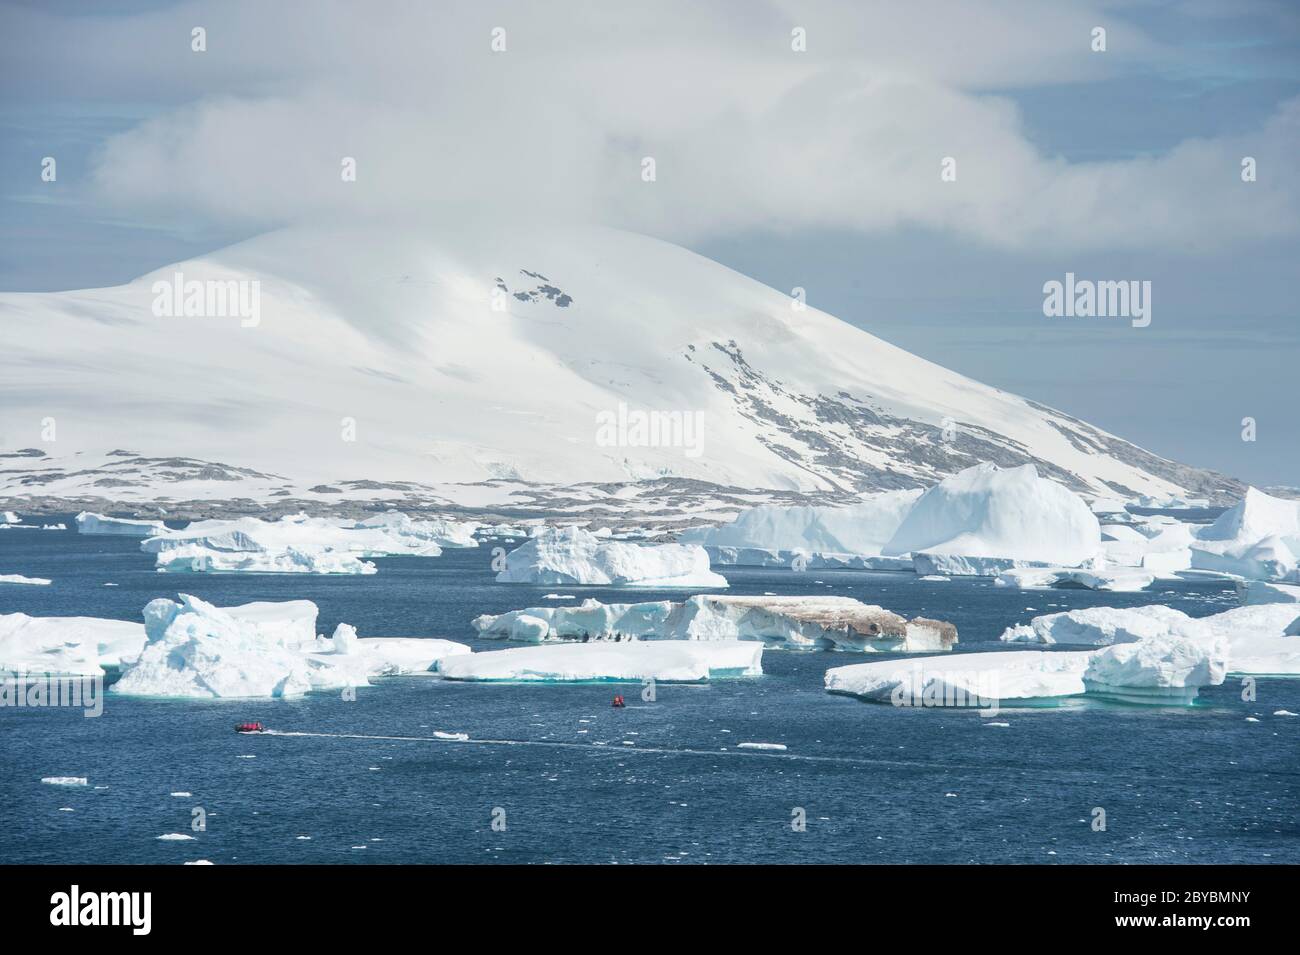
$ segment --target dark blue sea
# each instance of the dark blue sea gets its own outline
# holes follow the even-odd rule
[[[0,863],[340,863],[934,863],[1300,862],[1300,719],[1271,715],[1278,709],[1300,712],[1300,680],[1259,680],[1257,701],[1243,703],[1238,680],[1203,692],[1195,708],[1169,709],[1100,704],[1003,711],[997,728],[971,710],[896,708],[827,695],[821,685],[826,668],[883,656],[769,650],[762,677],[688,686],[660,685],[651,704],[629,685],[626,710],[610,708],[614,685],[459,684],[426,677],[387,678],[349,702],[332,692],[294,701],[185,702],[107,697],[102,718],[88,719],[72,709],[0,708]],[[0,612],[137,619],[147,600],[186,591],[218,605],[307,597],[320,605],[320,633],[348,621],[364,636],[442,636],[492,650],[504,644],[472,640],[472,617],[536,604],[549,591],[627,601],[681,596],[670,592],[495,584],[487,548],[447,551],[441,559],[380,558],[378,574],[364,577],[160,575],[134,539],[27,530],[0,532],[0,572],[52,578],[51,587],[0,586]],[[1234,592],[1218,583],[1159,585],[1143,594],[1005,590],[985,580],[922,581],[907,573],[723,569],[736,594],[834,593],[956,623],[963,653],[988,648],[1006,626],[1042,613],[1085,606],[1165,603],[1199,616],[1236,606]],[[518,741],[512,745],[234,734],[241,720],[259,720],[273,729],[356,735],[428,737],[435,731],[468,733],[471,738]],[[45,776],[85,776],[90,785],[76,788],[40,784]],[[741,741],[783,743],[785,753],[736,750]],[[206,815],[206,830],[190,829],[196,807]],[[1090,825],[1097,807],[1105,810],[1105,831]],[[797,809],[807,818],[805,832],[791,827]],[[189,841],[159,841],[165,833],[192,834]]]

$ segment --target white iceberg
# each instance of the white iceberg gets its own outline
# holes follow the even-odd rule
[[[825,673],[825,689],[833,693],[902,706],[931,707],[955,706],[990,707],[1012,702],[1024,706],[1085,693],[1084,676],[1092,655],[1087,652],[1002,651],[970,653],[866,663],[833,668]]]
[[[752,596],[698,595],[681,602],[664,601],[629,604],[605,604],[590,598],[577,607],[540,607],[477,617],[472,623],[482,636],[537,643],[553,641],[683,640],[752,640],[779,647],[811,649],[829,648],[862,651],[937,652],[949,650],[957,641],[956,628],[945,622],[916,618],[910,621],[885,609],[844,596]]]
[[[144,610],[148,642],[136,660],[126,666],[121,679],[110,690],[130,695],[213,698],[294,697],[310,691],[369,685],[367,678],[433,670],[442,657],[469,652],[468,646],[450,641],[414,638],[357,638],[353,628],[341,623],[330,640],[315,635],[317,607],[309,601],[252,604],[222,609],[182,593],[179,601],[153,600]]]
[[[789,564],[796,554],[806,555],[812,566],[847,561],[850,557],[878,556],[884,546],[893,536],[907,513],[923,492],[919,489],[868,494],[860,503],[845,506],[760,506],[744,510],[729,524],[716,527],[692,528],[679,535],[678,542],[702,544],[713,555],[717,554],[721,562],[761,566]]]
[[[1157,580],[1156,574],[1131,568],[1109,568],[1089,569],[1057,568],[1021,568],[1000,572],[994,582],[996,586],[1030,589],[1068,587],[1119,592],[1141,591],[1149,587]]]
[[[106,668],[118,668],[139,654],[145,642],[145,629],[141,623],[88,617],[33,617],[22,613],[0,614],[0,674],[23,676],[104,676]]]
[[[1199,687],[1222,684],[1228,671],[1228,642],[1220,635],[1208,640],[1199,635],[1165,634],[1132,642],[1114,644],[1093,653],[1083,677],[1088,693],[1131,703],[1188,704],[1195,700]]]
[[[734,641],[665,641],[604,642],[524,647],[446,657],[440,661],[439,670],[443,677],[451,680],[538,682],[639,682],[651,679],[663,682],[701,682],[724,677],[761,675],[762,643]]]
[[[1095,607],[1037,616],[1028,624],[1007,628],[1000,637],[1003,642],[1071,646],[1101,647],[1119,643],[1132,642],[1169,633],[1172,629],[1189,625],[1192,619],[1180,611],[1161,605],[1132,608]]]
[[[827,691],[903,706],[970,706],[996,709],[1006,704],[1029,705],[1046,703],[1059,698],[1086,695],[1129,703],[1187,705],[1196,699],[1198,687],[1223,683],[1227,670],[1228,645],[1223,638],[1185,637],[1166,633],[1131,643],[1119,643],[1093,651],[994,651],[861,664],[831,669],[824,678]]]
[[[221,609],[189,595],[181,594],[178,602],[165,599],[152,600],[144,609],[147,642],[139,657],[124,668],[121,679],[109,689],[117,694],[192,698],[293,697],[315,688],[356,685],[355,674],[340,676],[333,667],[317,666],[300,650],[310,628],[310,642],[315,642],[315,605],[303,600],[292,602],[279,613],[262,603],[247,620],[234,611],[239,608]],[[308,606],[310,610],[309,626],[300,617]]]
[[[1193,568],[1231,574],[1250,579],[1300,582],[1297,557],[1300,553],[1300,502],[1272,497],[1251,486],[1241,501],[1221,514],[1210,526],[1200,530],[1195,541],[1190,544]]]
[[[59,776],[52,776],[50,777],[42,777],[40,782],[49,785],[74,786],[84,786],[88,785],[88,777]]]
[[[270,522],[251,517],[193,522],[182,530],[167,531],[142,542],[141,549],[156,556],[158,570],[171,572],[361,574],[375,574],[376,566],[363,558],[399,555],[437,557],[444,547],[477,547],[473,534],[479,525],[441,520],[415,520],[400,512],[391,511],[362,521],[314,518],[301,513]]]
[[[984,463],[950,476],[926,492],[914,503],[891,540],[883,547],[883,555],[912,554],[918,574],[971,575],[991,576],[1016,567],[1035,566],[1076,567],[1096,563],[1102,551],[1099,520],[1079,496],[1054,481],[1040,478],[1033,464],[1007,469]]]
[[[0,514],[0,523],[12,525],[21,523],[21,519],[14,511],[5,511]]]
[[[169,532],[163,521],[117,518],[84,511],[76,515],[77,530],[79,534],[92,535],[109,535],[145,538]]]
[[[1104,647],[1149,643],[1169,655],[1181,640],[1195,643],[1216,659],[1222,653],[1229,672],[1244,675],[1300,675],[1300,606],[1281,603],[1240,607],[1203,618],[1194,618],[1163,604],[1132,608],[1090,608],[1034,617],[1030,624],[1006,628],[1000,639],[1005,642],[1087,647]]]
[[[505,568],[495,577],[498,582],[556,585],[609,585],[613,586],[722,588],[728,586],[726,579],[711,571],[707,552],[699,545],[677,544],[639,545],[625,542],[604,540],[579,527],[541,529],[525,543],[505,556]]]

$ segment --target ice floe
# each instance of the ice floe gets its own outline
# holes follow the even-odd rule
[[[663,682],[701,682],[723,677],[761,675],[762,643],[736,641],[664,641],[564,644],[515,648],[446,657],[440,661],[439,670],[445,679],[475,681],[555,682],[638,682],[650,679]]]
[[[505,555],[505,567],[496,576],[498,582],[555,585],[584,585],[722,588],[728,586],[726,579],[711,571],[708,553],[699,545],[677,544],[640,545],[626,542],[605,540],[581,528],[543,528],[524,544]]]
[[[43,586],[52,584],[52,580],[45,578],[35,578],[17,574],[5,575],[0,573],[0,584],[23,585],[32,585]]]
[[[477,617],[473,623],[480,635],[534,643],[553,641],[681,640],[756,640],[772,646],[813,649],[828,648],[869,651],[930,652],[949,650],[957,641],[956,628],[945,622],[916,618],[910,621],[887,610],[843,596],[758,596],[696,595],[684,601],[663,601],[628,604],[606,604],[590,598],[577,607],[539,607]]]
[[[41,778],[40,782],[48,785],[71,786],[80,787],[88,785],[88,777],[66,776],[51,776]]]

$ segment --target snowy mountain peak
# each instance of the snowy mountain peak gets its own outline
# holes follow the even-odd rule
[[[305,227],[278,231],[110,289],[0,296],[4,322],[24,328],[0,353],[0,449],[12,448],[0,462],[0,497],[36,493],[54,483],[67,496],[96,487],[112,500],[112,477],[165,490],[168,473],[229,485],[229,497],[251,486],[256,496],[318,488],[346,491],[345,483],[446,488],[492,480],[563,486],[663,480],[851,499],[863,491],[926,486],[974,464],[1028,465],[1078,492],[1103,496],[1170,495],[1223,496],[1241,491],[1232,479],[1170,462],[1062,413],[955,374],[682,248],[641,236],[602,228],[518,228],[464,222],[437,230]],[[133,477],[115,475],[106,457],[79,482],[73,453],[111,450],[138,465]]]

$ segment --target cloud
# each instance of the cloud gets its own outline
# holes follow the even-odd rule
[[[866,8],[857,3],[705,3],[667,0],[654,4],[194,4],[110,22],[29,17],[21,57],[77,54],[83,89],[100,76],[116,97],[144,96],[166,76],[170,103],[154,116],[103,143],[92,175],[97,199],[121,213],[267,227],[311,217],[437,215],[449,205],[470,205],[494,215],[606,222],[684,241],[757,229],[839,228],[872,232],[919,226],[1010,249],[1206,248],[1238,240],[1292,234],[1300,218],[1300,188],[1279,172],[1300,145],[1300,101],[1287,102],[1264,128],[1231,139],[1190,139],[1160,155],[1076,164],[1042,152],[1028,136],[1009,92],[1019,88],[1113,78],[1169,64],[1171,53],[1104,6],[998,2],[913,3]],[[190,26],[206,26],[209,52],[189,52]],[[1259,161],[1259,182],[1242,183],[1239,162],[1248,154]],[[1109,51],[1090,52],[1090,29],[1107,27]],[[357,182],[342,182],[339,163],[345,156],[357,159]],[[507,51],[490,51],[490,30],[505,27]],[[807,53],[791,51],[792,28],[807,30]],[[956,158],[956,182],[939,179],[943,157]],[[657,181],[641,181],[642,158],[655,158]]]

